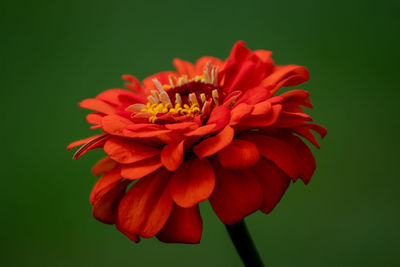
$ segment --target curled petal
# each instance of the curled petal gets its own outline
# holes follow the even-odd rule
[[[199,159],[192,157],[186,161],[177,171],[172,174],[169,186],[172,198],[179,206],[187,208],[195,205],[207,199],[213,191],[215,183],[215,178],[213,168],[207,159]]]
[[[253,167],[257,163],[259,159],[259,153],[257,147],[252,143],[244,140],[234,139],[232,143],[220,151],[218,153],[218,157],[219,161],[223,167],[231,169],[245,169]]]
[[[216,178],[216,184],[213,192],[209,199],[211,205],[214,211],[222,222],[229,225],[239,222],[245,217],[258,210],[261,206],[263,199],[263,194],[259,183],[256,176],[250,170],[236,170],[236,171],[225,169],[216,162],[213,162]]]
[[[140,180],[130,188],[120,203],[118,211],[118,218],[119,228],[126,232],[144,237],[149,238],[157,234],[162,229],[169,217],[171,212],[173,202],[167,189],[168,175],[166,171],[159,171],[156,173],[148,176]]]
[[[99,134],[97,135],[91,136],[74,142],[70,143],[67,147],[67,151],[68,151],[73,148],[79,146],[83,145],[99,137],[104,136],[104,134]]]
[[[102,147],[108,138],[110,138],[110,135],[106,134],[102,134],[92,139],[78,149],[73,156],[74,159],[78,159],[80,157],[85,153],[88,151],[98,148]]]
[[[267,214],[272,211],[279,202],[284,194],[290,183],[290,178],[279,168],[273,163],[267,159],[261,158],[259,162],[253,169],[253,171],[256,175],[261,186],[263,193],[263,202],[261,207],[261,211]]]
[[[227,146],[232,142],[234,135],[234,131],[232,127],[228,126],[226,126],[222,131],[215,136],[207,139],[203,141],[199,144],[193,147],[193,151],[199,158],[203,158],[209,156],[210,156],[216,153]]]
[[[309,74],[306,68],[301,66],[293,65],[287,65],[283,66],[275,66],[271,74],[264,79],[261,84],[264,85],[270,85],[272,84],[276,86],[270,91],[272,95],[276,93],[281,87],[286,86],[291,86],[300,84],[307,81],[309,78]]]
[[[203,223],[201,217],[198,205],[188,208],[184,208],[174,205],[172,209],[171,214],[168,220],[160,232],[155,236],[161,241],[167,243],[179,243],[196,244],[200,243],[201,238],[202,234]]]

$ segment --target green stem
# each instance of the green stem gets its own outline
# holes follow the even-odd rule
[[[225,225],[232,241],[239,255],[243,262],[246,267],[264,267],[264,266],[248,231],[244,220],[232,225]]]

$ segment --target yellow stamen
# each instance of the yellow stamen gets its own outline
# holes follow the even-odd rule
[[[217,90],[213,90],[212,92],[212,96],[215,104],[217,107],[219,104],[219,100],[218,102],[219,95]]]
[[[198,104],[193,104],[190,106],[186,104],[182,107],[181,104],[176,104],[174,108],[169,102],[167,103],[163,103],[157,104],[148,102],[146,106],[147,107],[140,110],[141,112],[145,112],[150,114],[149,121],[153,123],[158,119],[157,115],[160,113],[166,114],[167,113],[177,114],[184,115],[196,115],[201,112],[200,111]]]

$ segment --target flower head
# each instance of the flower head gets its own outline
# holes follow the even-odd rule
[[[123,75],[127,89],[112,89],[99,94],[96,98],[83,100],[78,106],[96,111],[86,116],[93,129],[101,128],[102,133],[70,144],[68,148],[81,146],[74,155],[76,159],[89,150],[100,148],[108,155],[94,166],[92,172],[101,177],[95,185],[90,196],[94,217],[104,223],[115,224],[118,229],[132,240],[138,242],[140,237],[149,238],[155,236],[163,242],[197,243],[201,240],[202,222],[199,210],[199,203],[208,199],[213,209],[221,221],[226,224],[233,224],[258,210],[267,213],[271,212],[280,200],[290,183],[300,178],[307,185],[316,168],[314,158],[310,150],[300,137],[319,147],[312,131],[325,137],[326,129],[312,122],[312,118],[303,112],[303,107],[313,108],[307,92],[299,89],[277,94],[281,87],[298,85],[308,80],[308,72],[304,67],[293,65],[275,66],[270,52],[263,50],[252,51],[245,47],[245,43],[240,41],[235,44],[229,57],[224,61],[211,57],[202,57],[194,64],[178,59],[173,60],[177,72],[168,71],[153,75],[140,82],[133,76]]]

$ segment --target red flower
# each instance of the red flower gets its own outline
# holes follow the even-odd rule
[[[233,224],[258,210],[267,213],[271,212],[280,200],[292,180],[294,182],[299,178],[307,185],[316,168],[314,158],[309,148],[299,136],[303,137],[319,148],[311,130],[325,137],[326,129],[310,122],[312,118],[303,112],[303,107],[312,108],[307,91],[298,89],[275,95],[281,87],[297,85],[308,80],[308,73],[305,67],[293,65],[274,65],[270,52],[264,50],[250,51],[242,41],[236,43],[226,62],[210,57],[202,57],[194,64],[178,59],[173,60],[178,72],[162,72],[144,79],[142,85],[134,76],[124,75],[127,90],[111,89],[99,94],[96,98],[83,100],[78,106],[96,111],[88,115],[87,119],[93,129],[101,128],[104,133],[71,143],[68,148],[83,145],[74,155],[76,159],[91,149],[103,148],[107,156],[94,166],[92,172],[98,176],[103,175],[94,186],[90,197],[95,218],[105,223],[113,224],[133,241],[138,242],[140,237],[149,238],[155,236],[163,242],[199,243],[201,238],[202,221],[199,211],[199,203],[208,199],[214,211],[224,224]]]

